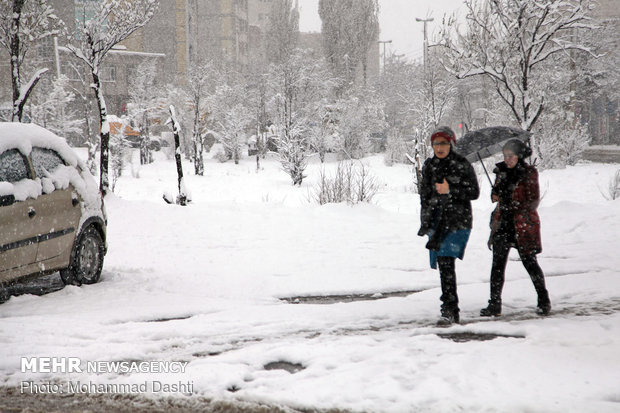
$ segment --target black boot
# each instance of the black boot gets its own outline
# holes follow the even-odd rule
[[[452,324],[456,323],[458,324],[460,320],[458,308],[457,310],[452,309],[448,310],[446,309],[442,309],[441,312],[441,318],[438,320],[437,325],[442,326],[448,326]]]
[[[501,300],[489,300],[488,304],[489,303],[487,307],[480,310],[480,315],[484,317],[489,317],[493,316],[496,317],[501,315]]]
[[[538,297],[538,303],[537,307],[536,314],[543,316],[545,316],[549,315],[551,309],[551,305],[548,293],[545,289],[544,292],[540,293]]]

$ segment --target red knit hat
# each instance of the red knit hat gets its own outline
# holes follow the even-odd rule
[[[446,126],[440,126],[442,127],[438,127],[435,131],[434,130],[431,136],[431,143],[436,139],[440,137],[442,137],[446,139],[454,145],[456,144],[456,136],[452,129]]]

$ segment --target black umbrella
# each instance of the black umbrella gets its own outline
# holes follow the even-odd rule
[[[456,151],[464,156],[468,161],[473,162],[492,156],[501,151],[505,143],[511,139],[518,139],[524,142],[528,141],[532,133],[518,128],[501,126],[494,127],[489,127],[467,132],[464,136],[458,139],[455,147]],[[483,164],[484,168],[490,183],[491,180]]]

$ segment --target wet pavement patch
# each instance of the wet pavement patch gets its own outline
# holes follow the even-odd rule
[[[191,355],[194,357],[199,358],[210,357],[214,357],[219,355],[222,354],[223,351],[206,351],[202,352],[196,352]]]
[[[352,294],[330,295],[300,296],[286,297],[282,297],[279,299],[290,304],[323,304],[346,303],[358,301],[365,301],[383,299],[393,297],[404,297],[424,290],[406,290],[404,291],[397,291],[373,293]]]
[[[172,321],[183,320],[188,319],[192,317],[192,315],[188,315],[184,316],[170,317],[157,318],[159,319],[146,320],[146,322],[167,322]]]
[[[498,338],[514,338],[523,339],[526,337],[522,335],[510,335],[506,334],[486,333],[464,332],[452,332],[450,333],[438,333],[437,335],[441,338],[448,339],[458,343],[474,341],[489,341]]]
[[[298,363],[293,363],[285,361],[278,361],[276,362],[271,362],[263,366],[265,370],[284,370],[292,374],[294,374],[300,371],[305,369],[305,367]]]

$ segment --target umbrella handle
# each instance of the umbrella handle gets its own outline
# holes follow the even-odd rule
[[[476,152],[476,156],[477,155],[479,160],[481,163],[486,175],[491,186],[493,186],[493,184],[491,180],[487,170],[485,166],[479,153],[480,152]]]

